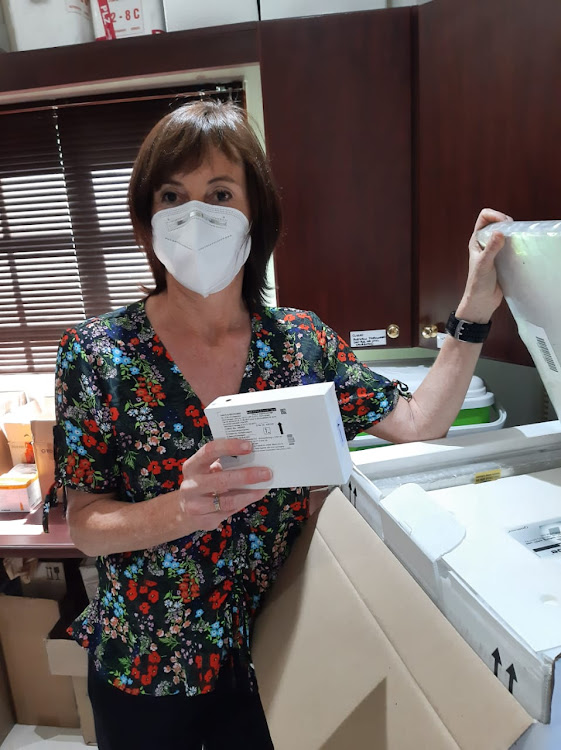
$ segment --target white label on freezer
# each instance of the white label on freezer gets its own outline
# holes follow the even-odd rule
[[[545,522],[530,524],[508,531],[510,535],[540,557],[548,557],[554,555],[561,555],[561,517]]]
[[[144,16],[142,4],[139,0],[110,0],[109,5],[111,21],[114,27],[114,30],[117,37],[125,37],[135,35],[140,35],[144,33]]]
[[[529,333],[534,337],[541,355],[551,374],[561,380],[561,366],[547,335],[544,329],[527,322],[526,327]]]
[[[78,13],[86,18],[90,19],[91,17],[90,0],[66,0],[66,10],[69,12],[73,12]]]
[[[269,451],[288,450],[294,447],[296,441],[290,426],[290,421],[287,414],[288,408],[268,407],[234,411],[229,410],[220,415],[226,438],[235,438],[252,441],[254,452],[261,451]]]
[[[376,329],[378,330],[355,331],[350,331],[350,345],[352,348],[357,347],[385,346],[387,342],[386,333],[386,329]]]

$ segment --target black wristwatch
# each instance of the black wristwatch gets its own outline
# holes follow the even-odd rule
[[[446,332],[456,339],[460,341],[472,343],[483,343],[486,339],[489,333],[491,326],[491,321],[484,324],[470,322],[462,319],[458,319],[455,315],[455,310],[450,315],[445,328]]]

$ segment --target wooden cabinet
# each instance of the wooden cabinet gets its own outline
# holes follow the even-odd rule
[[[560,188],[561,176],[561,110],[558,104],[561,75],[561,4],[556,0],[462,0],[435,0],[418,8],[418,108],[417,131],[418,156],[415,193],[417,197],[419,326],[437,322],[441,331],[449,313],[459,301],[467,271],[466,243],[479,210],[489,205],[522,220],[561,218]],[[516,326],[506,304],[495,314],[491,335],[482,352],[492,358],[525,364],[532,361],[517,334]]]
[[[400,337],[387,340],[390,346],[410,346],[412,306],[411,221],[411,12],[410,8],[266,22],[260,24],[260,55],[267,149],[282,193],[285,223],[284,240],[275,255],[279,304],[311,309],[347,339],[352,330],[385,329],[391,324],[399,325]]]
[[[399,326],[400,337],[388,340],[388,348],[423,344],[420,328],[431,323],[442,327],[462,294],[467,271],[467,240],[480,207],[499,207],[519,219],[559,218],[561,109],[556,104],[561,71],[561,3],[553,0],[434,0],[417,8],[400,8],[235,25],[3,55],[0,70],[0,102],[37,98],[37,89],[54,98],[57,89],[143,77],[144,87],[149,76],[261,63],[266,143],[282,193],[285,218],[284,238],[275,255],[280,304],[312,309],[346,338],[352,330],[385,329],[391,324]],[[521,364],[530,361],[506,305],[496,316],[484,355]]]

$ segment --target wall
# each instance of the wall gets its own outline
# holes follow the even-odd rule
[[[534,368],[485,360],[480,360],[476,372],[486,381],[488,389],[494,392],[497,400],[501,402],[508,414],[507,426],[555,418],[553,411],[548,411],[542,383]],[[52,97],[71,95],[89,95],[111,91],[140,89],[157,86],[167,86],[240,77],[245,81],[247,104],[250,117],[264,143],[264,132],[261,81],[258,64],[236,68],[207,71],[192,71],[170,75],[114,81],[101,86],[93,84],[74,88],[49,92]],[[24,389],[34,396],[52,395],[54,383],[54,375],[30,375],[20,376],[0,375],[0,391]],[[391,362],[399,361],[404,363],[431,362],[435,354],[423,349],[399,349],[391,351]],[[388,363],[389,352],[382,350],[363,350],[358,352],[359,358],[370,363]],[[387,0],[387,7],[397,7],[420,4],[427,1]],[[269,298],[269,304],[275,304],[274,273],[271,263],[269,275],[269,281],[273,290]],[[38,92],[34,98],[44,98],[44,92]]]

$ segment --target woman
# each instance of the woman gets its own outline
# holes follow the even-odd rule
[[[237,488],[272,479],[268,468],[221,470],[220,456],[249,454],[252,446],[239,440],[212,440],[203,408],[219,395],[323,381],[335,382],[348,439],[363,430],[393,442],[435,438],[444,435],[461,407],[481,346],[448,337],[430,374],[413,397],[359,364],[348,346],[312,313],[264,306],[265,270],[281,226],[279,202],[266,159],[242,111],[230,104],[201,102],[180,108],[160,121],[146,138],[135,164],[130,187],[130,211],[137,239],[147,253],[157,287],[144,300],[70,329],[62,338],[57,367],[57,441],[59,475],[69,490],[68,523],[76,547],[98,558],[100,584],[97,598],[74,624],[72,633],[90,653],[89,687],[100,750],[119,748],[272,748],[254,676],[249,643],[254,616],[309,513],[309,487],[263,491]],[[503,239],[497,234],[484,250],[471,238],[469,279],[456,316],[475,324],[486,324],[501,300],[493,263]],[[489,209],[480,215],[475,229],[509,217]]]

